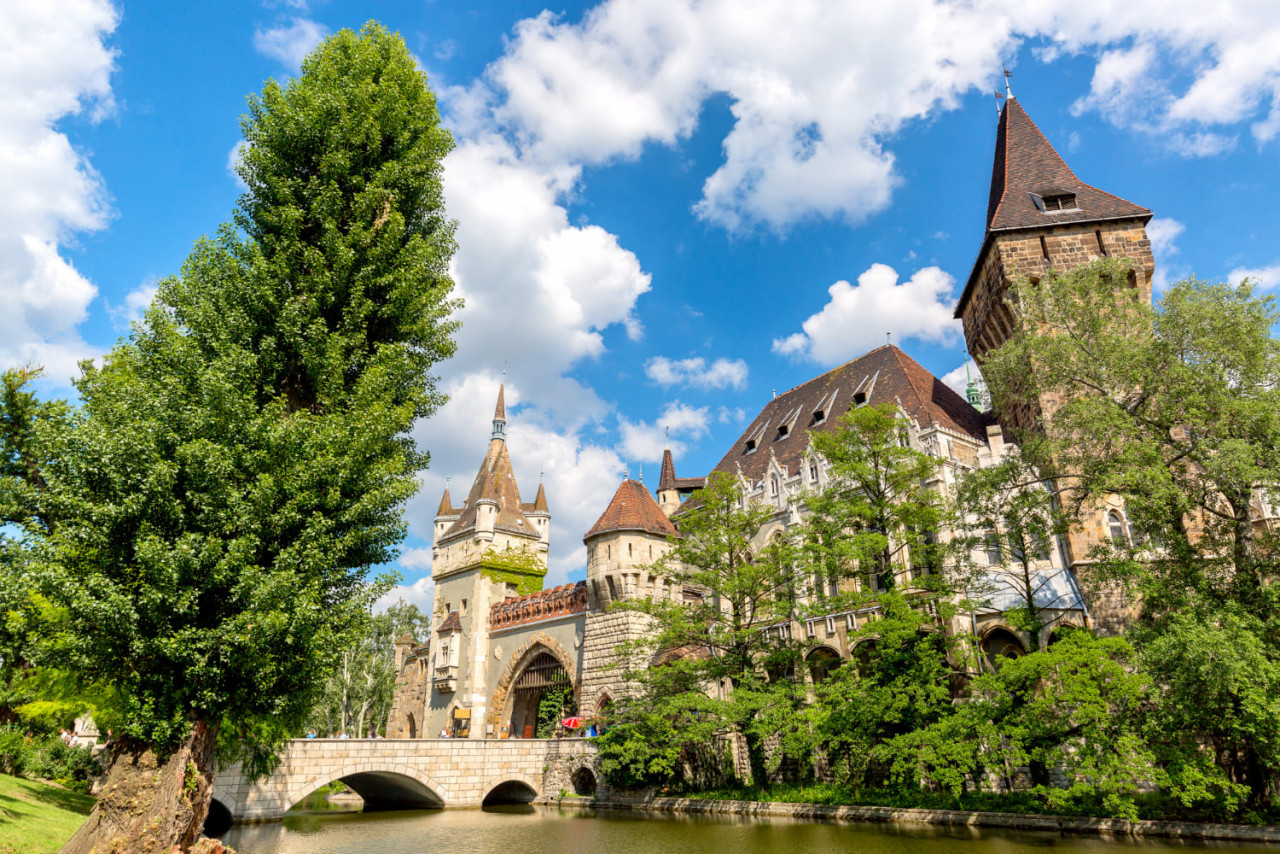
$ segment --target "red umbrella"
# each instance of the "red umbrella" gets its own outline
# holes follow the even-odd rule
[[[561,722],[563,726],[569,729],[576,729],[581,728],[584,724],[584,718],[573,716],[575,717],[568,717]]]

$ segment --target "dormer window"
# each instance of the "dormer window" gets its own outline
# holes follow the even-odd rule
[[[826,420],[826,414],[824,409],[820,408],[814,411],[811,423],[814,424],[819,424]]]
[[[1061,194],[1063,195],[1049,196],[1045,197],[1043,201],[1045,211],[1049,212],[1073,209],[1077,207],[1074,194]]]
[[[853,400],[854,406],[859,406],[864,405],[867,401],[867,396],[866,392],[860,391],[854,393]]]
[[[748,439],[745,444],[745,453],[753,453],[756,449],[756,444],[757,444],[755,439]]]
[[[783,424],[778,427],[776,439],[778,440],[785,439],[789,434],[789,425]]]

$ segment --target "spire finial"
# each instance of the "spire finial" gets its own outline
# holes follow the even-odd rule
[[[629,462],[624,462],[624,480],[629,480]]]
[[[965,365],[967,381],[966,392],[966,397],[970,405],[978,409],[982,401],[981,400],[981,394],[977,384],[970,371],[970,364],[968,354],[966,354]]]
[[[891,347],[892,343],[891,332],[887,330],[886,335],[886,345]]]
[[[1012,73],[1002,62],[1002,67],[1003,75],[1005,80],[1006,98],[1010,99],[1014,99],[1014,96],[1011,90],[1011,81]]]
[[[643,485],[643,463],[641,463],[639,469],[639,482]]]
[[[505,440],[505,428],[506,424],[504,394],[504,384],[500,384],[493,420],[493,431],[491,437],[492,439]]]

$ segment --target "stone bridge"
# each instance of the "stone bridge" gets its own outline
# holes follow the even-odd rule
[[[211,818],[237,822],[278,819],[294,805],[322,786],[339,779],[365,800],[365,810],[419,808],[474,807],[496,803],[521,803],[557,797],[562,790],[576,795],[595,792],[595,744],[591,739],[296,739],[288,743],[275,774],[252,783],[245,777],[238,763],[220,772],[215,780]]]

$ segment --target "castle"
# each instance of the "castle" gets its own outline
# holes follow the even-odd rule
[[[456,508],[446,488],[435,521],[432,574],[436,584],[432,638],[397,640],[395,696],[386,737],[529,738],[537,734],[539,701],[550,691],[563,691],[581,716],[590,717],[627,690],[618,661],[620,643],[644,638],[647,617],[634,611],[609,609],[613,602],[635,597],[687,597],[699,592],[670,588],[646,570],[679,534],[672,520],[686,496],[705,485],[706,477],[677,478],[671,451],[665,453],[656,498],[642,483],[626,478],[584,539],[589,554],[585,582],[542,590],[549,548],[550,510],[541,485],[533,503],[522,503],[506,447],[504,393],[499,389],[490,445],[466,500]],[[823,489],[828,480],[827,464],[810,446],[809,432],[834,430],[842,414],[864,404],[892,403],[902,415],[910,445],[938,459],[931,487],[948,494],[964,471],[996,465],[1009,453],[1005,430],[1034,426],[1053,399],[1027,400],[1000,423],[976,408],[977,395],[962,398],[896,346],[885,345],[771,399],[713,469],[739,478],[748,499],[773,510],[752,545],[759,547],[804,518],[803,494]],[[956,309],[969,351],[978,362],[1011,335],[1015,324],[1003,295],[1012,281],[1110,256],[1130,259],[1134,284],[1149,302],[1154,263],[1145,228],[1152,212],[1080,181],[1012,96],[1001,110],[983,243]],[[1037,605],[1050,615],[1043,638],[1033,639],[1004,622],[1004,612],[1017,602],[998,593],[1009,571],[998,554],[971,554],[974,563],[984,563],[998,594],[955,629],[975,632],[988,663],[1048,642],[1049,625],[1086,625],[1114,631],[1133,617],[1125,600],[1112,590],[1081,591],[1075,570],[1102,538],[1129,536],[1122,503],[1104,501],[1037,562]],[[855,654],[849,638],[873,614],[855,610],[808,618],[785,629],[811,642],[808,671],[814,677]]]

